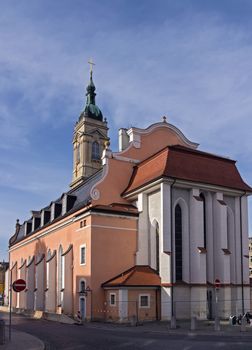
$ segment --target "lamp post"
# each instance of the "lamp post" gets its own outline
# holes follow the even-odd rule
[[[90,293],[90,320],[92,321],[93,316],[92,301],[92,290],[88,285],[85,290],[86,293]]]

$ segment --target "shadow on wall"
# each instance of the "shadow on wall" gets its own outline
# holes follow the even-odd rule
[[[35,259],[42,256],[44,254],[46,257],[47,249],[47,248],[43,240],[39,239],[38,239],[35,245],[34,253]]]

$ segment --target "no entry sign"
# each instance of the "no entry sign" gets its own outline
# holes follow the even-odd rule
[[[25,280],[21,279],[17,279],[19,280],[14,281],[12,286],[14,291],[16,292],[20,292],[24,290],[26,288],[26,284]]]
[[[215,279],[215,288],[218,289],[221,287],[221,283],[219,279]]]

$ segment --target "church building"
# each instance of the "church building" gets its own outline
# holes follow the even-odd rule
[[[49,314],[67,315],[73,317],[79,312],[84,320],[101,320],[126,322],[134,318],[141,320],[170,320],[173,316],[177,318],[189,318],[193,316],[203,319],[214,317],[215,279],[221,282],[219,293],[221,318],[250,309],[248,242],[248,216],[247,199],[252,190],[242,179],[233,160],[198,150],[198,144],[188,139],[183,132],[163,119],[143,129],[134,127],[119,130],[119,152],[113,152],[110,148],[108,133],[108,123],[95,101],[96,93],[91,70],[86,96],[86,105],[75,125],[73,137],[73,170],[71,188],[40,210],[32,210],[29,218],[21,224],[17,220],[15,234],[9,240],[9,250],[11,281],[21,278],[26,281],[26,289],[19,293],[13,292],[12,305],[15,309],[35,311],[39,310]]]

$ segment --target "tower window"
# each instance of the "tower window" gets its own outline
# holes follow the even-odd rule
[[[79,143],[77,147],[77,151],[76,162],[79,163],[80,161],[80,144]]]
[[[100,150],[99,143],[95,141],[94,143],[93,141],[92,148],[92,160],[100,160]]]

